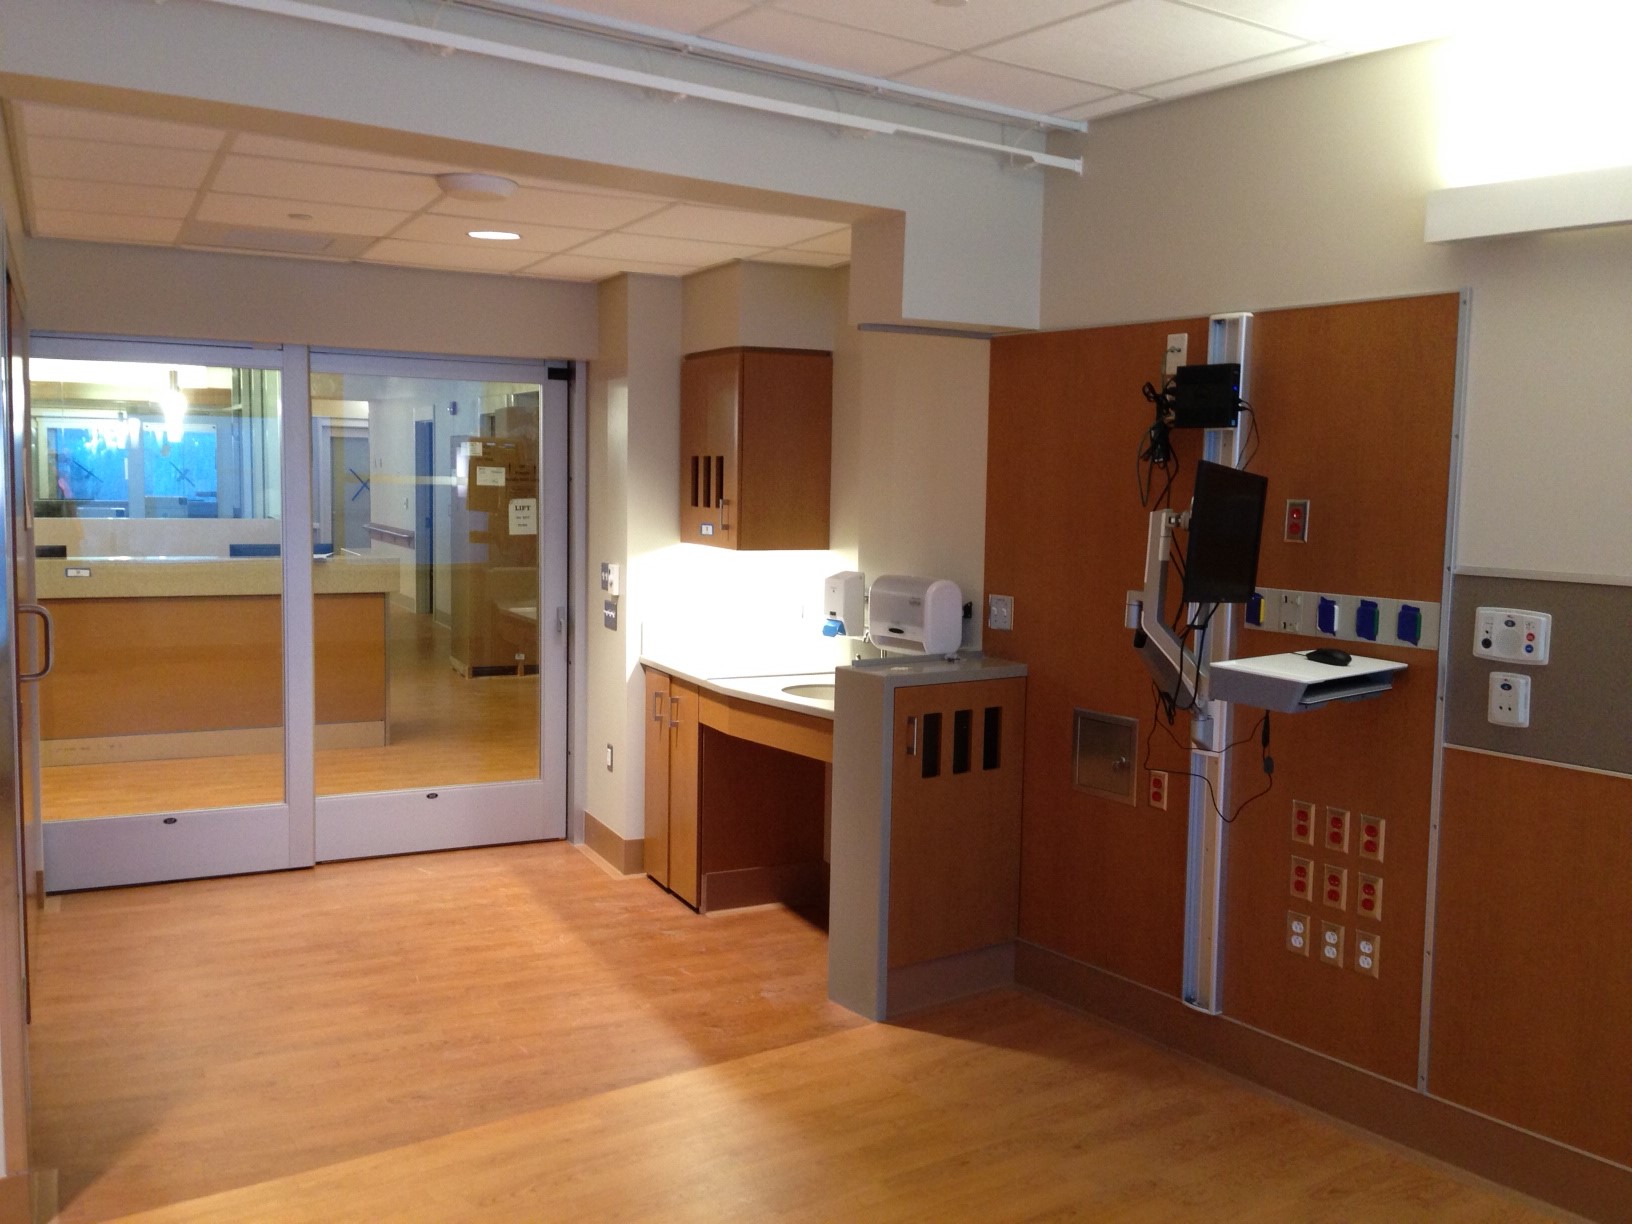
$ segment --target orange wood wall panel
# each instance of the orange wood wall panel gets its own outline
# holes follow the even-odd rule
[[[1228,833],[1224,1009],[1237,1019],[1404,1083],[1416,1083],[1436,704],[1437,656],[1422,650],[1346,643],[1354,652],[1408,663],[1393,692],[1379,699],[1272,718],[1275,789],[1247,808]],[[1439,600],[1443,575],[1459,309],[1456,294],[1261,313],[1254,318],[1250,392],[1263,442],[1252,466],[1269,477],[1269,501],[1259,575],[1263,586]],[[1290,832],[1293,799],[1341,808],[1386,819],[1386,861],[1379,867],[1360,858],[1353,829],[1347,854],[1293,845]],[[1345,927],[1345,966],[1340,970],[1285,950],[1289,909]],[[1293,854],[1348,870],[1344,909],[1292,897],[1289,884]],[[1257,742],[1235,751],[1234,805],[1263,787]],[[1242,630],[1237,654],[1266,654],[1318,645],[1314,639]],[[1311,498],[1309,544],[1283,543],[1280,517],[1288,497]],[[1381,921],[1357,914],[1357,876],[1361,871],[1384,879]],[[1378,979],[1353,969],[1356,929],[1382,936]],[[1237,739],[1250,729],[1258,711],[1238,710]]]
[[[1021,937],[1176,996],[1181,986],[1187,787],[1175,776],[1166,812],[1104,800],[1072,788],[1072,709],[1081,707],[1140,719],[1142,732],[1152,726],[1151,682],[1122,625],[1125,590],[1142,585],[1148,512],[1139,506],[1133,460],[1153,412],[1139,392],[1145,380],[1159,381],[1168,334],[1185,331],[1192,355],[1206,353],[1206,320],[1194,320],[1004,338],[992,344],[985,570],[987,590],[1015,597],[1014,630],[984,632],[988,653],[1028,663],[1022,838]],[[1199,437],[1175,435],[1185,471],[1174,503],[1187,500]],[[1156,768],[1187,767],[1185,755],[1158,733],[1153,751]],[[1185,740],[1189,730],[1182,715],[1176,733]]]
[[[1444,768],[1429,1091],[1441,1097],[1632,1166],[1632,902],[1632,779],[1448,748]]]
[[[753,549],[827,549],[830,531],[832,356],[826,352],[783,350],[769,352],[751,349],[743,351],[738,486],[740,512],[729,516],[740,532],[739,547]]]

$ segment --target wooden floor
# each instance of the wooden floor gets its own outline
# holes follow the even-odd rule
[[[995,1220],[999,1219],[1505,1221],[1543,1219],[1524,1204],[1360,1137],[1123,1033],[1018,991],[999,991],[895,1026],[871,1025],[825,1001],[825,935],[795,914],[773,907],[700,918],[643,880],[614,879],[576,849],[559,843],[336,864],[302,872],[71,895],[44,916],[32,1037],[36,1164],[60,1169],[61,1218],[230,1221]]]
[[[389,743],[379,747],[322,750],[316,754],[316,790],[319,796],[515,780],[539,777],[537,676],[465,679],[449,663],[449,631],[431,620],[388,604]],[[42,818],[57,820],[283,802],[284,764],[282,752],[180,759],[42,768]]]

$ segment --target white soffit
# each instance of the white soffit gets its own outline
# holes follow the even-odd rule
[[[1632,223],[1632,167],[1619,167],[1531,179],[1447,188],[1428,194],[1424,240],[1442,242],[1547,231],[1595,227]]]

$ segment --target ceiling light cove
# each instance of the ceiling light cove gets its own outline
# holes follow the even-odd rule
[[[468,232],[468,236],[473,239],[489,241],[510,241],[519,240],[520,235],[514,232],[498,230],[475,230]]]

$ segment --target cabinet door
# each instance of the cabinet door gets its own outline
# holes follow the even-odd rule
[[[890,856],[888,964],[893,969],[1014,939],[1018,924],[1021,782],[1025,680],[1008,679],[898,688],[895,693],[890,811]]]
[[[688,356],[683,360],[681,394],[681,541],[733,548],[737,546],[738,422],[741,380],[741,352],[733,349]]]
[[[672,678],[670,683],[668,831],[669,835],[669,889],[693,907],[699,903],[698,802],[700,757],[699,712],[699,691],[695,685]]]
[[[738,510],[731,515],[735,547],[743,549],[828,549],[830,529],[832,358],[827,352],[784,350],[745,350],[742,355],[742,376],[737,443],[740,458],[738,478],[728,494]]]
[[[670,875],[670,727],[670,678],[664,673],[649,668],[645,670],[646,720],[644,767],[644,813],[645,817],[644,858],[646,873],[659,884],[668,887]]]

